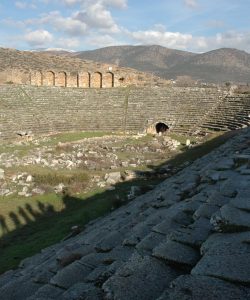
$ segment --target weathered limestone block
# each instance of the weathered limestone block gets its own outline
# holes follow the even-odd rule
[[[140,242],[144,237],[150,233],[150,228],[147,223],[143,222],[141,222],[133,228],[133,230],[130,235],[123,240],[123,245],[132,246],[134,246]]]
[[[250,193],[250,189],[248,192],[249,192],[248,197],[241,197],[240,195],[235,198],[231,200],[229,204],[233,206],[242,210],[248,211],[250,214],[250,201],[249,197]]]
[[[171,284],[171,288],[169,288],[164,292],[162,296],[156,300],[196,300],[204,299],[209,300],[225,300],[223,299],[232,300],[244,300],[250,298],[250,289],[243,286],[238,286],[234,284],[219,279],[206,276],[201,276],[183,275],[174,280]]]
[[[181,227],[173,231],[167,236],[170,240],[174,241],[194,247],[198,248],[207,238],[211,232],[212,226],[207,218],[201,218],[197,220],[192,224],[185,228],[181,228]]]
[[[79,282],[83,281],[86,276],[93,270],[88,266],[81,264],[77,261],[67,266],[60,271],[53,277],[51,278],[50,283],[59,287],[66,289]]]
[[[110,233],[99,241],[95,246],[96,251],[99,252],[107,252],[111,250],[116,246],[122,242],[123,238],[123,232],[115,231]]]
[[[248,249],[248,252],[238,254],[237,251],[232,251],[232,255],[223,254],[223,253],[216,255],[210,255],[208,254],[203,257],[196,266],[192,269],[191,274],[194,275],[204,275],[211,276],[223,279],[232,282],[246,284],[250,284],[250,267],[249,269],[250,253]]]
[[[14,279],[14,276],[15,274],[13,270],[9,270],[11,271],[8,271],[1,275],[0,280],[0,290],[1,288],[2,287],[13,279]]]
[[[92,285],[85,283],[78,283],[74,285],[71,288],[66,291],[60,299],[63,300],[78,300],[82,299],[87,300],[99,300],[103,299],[102,295],[102,291],[96,287],[95,287]]]
[[[34,294],[41,286],[40,284],[32,282],[32,281],[28,276],[24,276],[19,278],[18,277],[3,286],[0,290],[1,299],[8,300],[14,300],[12,299],[21,300],[25,300],[30,296]],[[20,287],[22,288],[17,288]]]
[[[107,281],[105,283],[102,288],[104,289],[105,299],[116,299],[125,300],[129,299],[138,300],[144,299],[145,300],[149,300],[154,299],[161,294],[166,287],[173,279],[177,277],[179,273],[175,270],[166,265],[162,262],[156,259],[149,256],[141,256],[135,253],[128,262],[113,276]]]
[[[78,243],[76,243],[72,245],[67,245],[63,248],[58,251],[57,250],[56,257],[57,261],[59,262],[61,266],[65,266],[71,263],[76,260],[77,260],[93,251],[93,246],[89,245],[82,245]]]
[[[40,299],[60,299],[64,291],[64,290],[58,287],[52,286],[54,285],[47,284],[38,289],[37,291],[33,296],[28,299],[30,300]]]
[[[221,184],[220,191],[222,195],[234,198],[237,193],[237,192],[249,189],[250,180],[250,176],[244,175],[235,175],[235,176],[225,181],[225,182]]]
[[[42,270],[44,271],[36,272],[35,272],[33,280],[36,283],[47,284],[54,275],[55,274],[47,270]]]
[[[156,232],[152,232],[144,238],[141,242],[136,245],[136,249],[143,252],[151,252],[153,248],[157,246],[158,244],[162,242],[162,241],[165,237],[165,235]]]
[[[170,240],[167,239],[165,242],[163,242],[153,250],[153,255],[158,258],[168,261],[168,262],[186,266],[193,266],[196,264],[200,257],[199,252],[193,248],[189,246]]]
[[[249,230],[250,226],[250,212],[245,210],[239,209],[229,204],[228,205],[224,205],[221,209],[212,216],[210,221],[216,231],[223,232],[236,232],[245,230]]]
[[[234,165],[235,164],[233,159],[232,158],[224,157],[226,158],[221,158],[215,165],[213,169],[216,170],[220,171],[233,169]]]
[[[195,212],[193,216],[195,218],[193,219],[206,218],[210,219],[213,214],[220,209],[219,208],[217,205],[212,205],[208,203],[203,203]]]
[[[209,236],[209,237],[202,245],[201,250],[201,254],[203,255],[209,252],[210,253],[215,253],[219,251],[219,249],[222,249],[221,252],[229,251],[229,249],[234,247],[234,245],[246,244],[250,242],[250,231],[245,231],[247,232],[231,233],[224,234],[222,233],[215,233]]]

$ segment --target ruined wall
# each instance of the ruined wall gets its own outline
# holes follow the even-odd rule
[[[30,84],[30,79],[31,75],[29,71],[25,71],[25,70],[22,71],[14,69],[7,69],[5,70],[0,72],[0,84],[9,84],[13,83],[18,84]]]
[[[92,68],[89,70],[72,71],[58,70],[33,70],[31,71],[15,69],[11,69],[0,72],[0,84],[12,83],[17,84],[23,84],[37,86],[47,86],[68,87],[91,88],[107,88],[132,86],[141,86],[169,84],[168,82],[152,75],[129,69],[123,70],[116,69],[114,70],[110,67],[106,66],[105,68],[100,66],[99,71]]]
[[[0,139],[13,138],[18,131],[31,131],[38,134],[59,131],[71,131],[80,130],[121,131],[142,132],[153,126],[158,122],[163,122],[174,132],[185,133],[202,124],[205,115],[223,102],[228,103],[228,118],[225,117],[225,125],[235,112],[235,107],[232,106],[233,101],[225,101],[225,92],[210,88],[179,88],[173,87],[149,88],[115,88],[103,89],[95,88],[89,89],[77,88],[64,88],[58,87],[5,85],[0,87]],[[234,102],[244,112],[250,111],[250,96],[243,101],[241,97],[236,97]],[[56,83],[64,85],[65,77],[61,76],[59,82],[55,76]],[[46,84],[50,84],[49,80],[53,80],[53,74],[48,74]],[[67,83],[70,78],[66,77]],[[219,120],[223,119],[219,115]]]

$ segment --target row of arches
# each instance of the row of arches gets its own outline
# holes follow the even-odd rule
[[[111,88],[115,86],[114,79],[114,74],[110,71],[105,73],[97,72],[90,73],[88,72],[84,72],[72,74],[68,74],[63,71],[59,72],[47,71],[43,72],[39,71],[34,71],[36,72],[31,73],[30,81],[31,85],[42,86],[53,86],[70,87],[93,88]]]

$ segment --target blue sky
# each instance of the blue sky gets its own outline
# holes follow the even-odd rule
[[[24,0],[14,1],[2,0],[0,4],[0,46],[25,50],[43,48],[59,48],[71,50],[86,50],[115,45],[126,45],[156,44],[171,48],[196,52],[203,52],[223,47],[229,47],[236,48],[250,52],[250,0],[155,0],[141,0],[137,1],[127,0],[35,0],[28,1]]]

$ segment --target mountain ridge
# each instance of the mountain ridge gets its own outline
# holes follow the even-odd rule
[[[94,50],[82,51],[68,54],[81,59],[86,59],[106,63],[117,64],[122,67],[130,67],[145,72],[150,72],[165,79],[175,79],[179,76],[190,76],[195,80],[212,83],[221,83],[229,81],[239,83],[248,83],[250,75],[250,54],[245,51],[232,48],[221,48],[202,53],[196,53],[185,51],[172,49],[157,45],[143,46],[134,46],[127,45],[123,46],[112,46]]]

